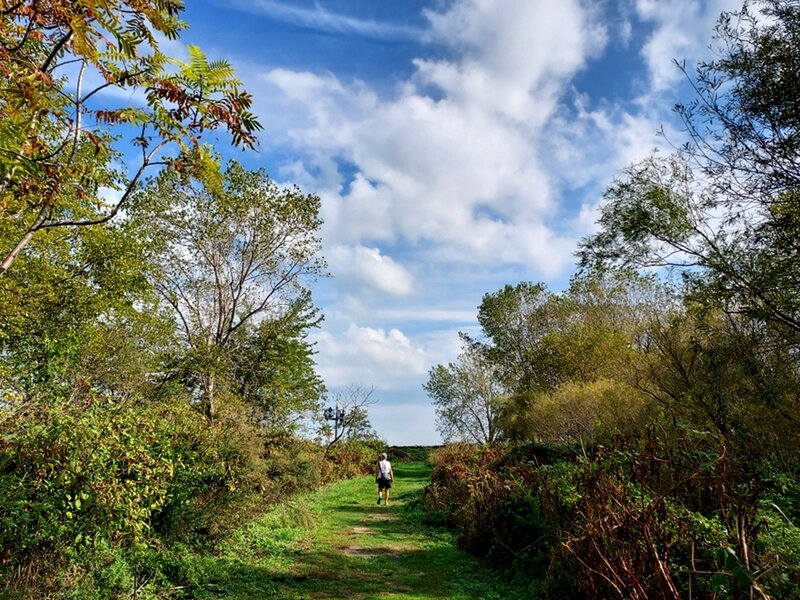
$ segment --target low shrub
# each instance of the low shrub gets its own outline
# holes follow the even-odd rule
[[[363,475],[375,473],[375,465],[378,457],[385,447],[385,443],[378,440],[369,441],[355,440],[350,440],[333,445],[327,453],[325,464],[326,468],[326,481],[348,478]]]
[[[458,445],[433,452],[432,482],[425,492],[425,509],[430,519],[457,528],[461,544],[472,553],[483,556],[515,577],[529,577],[530,594],[547,597],[658,598],[698,597],[735,598],[756,594],[760,597],[795,597],[800,589],[800,538],[791,518],[798,496],[793,478],[768,482],[758,478],[765,466],[747,462],[730,452],[720,441],[700,432],[655,428],[639,438],[618,438],[613,448],[594,447],[589,454],[531,446],[508,449]]]
[[[10,399],[0,406],[0,579],[7,595],[15,591],[26,597],[104,598],[126,596],[138,588],[140,597],[146,597],[146,590],[179,585],[189,576],[174,567],[174,548],[212,546],[234,527],[295,493],[326,482],[372,472],[382,443],[349,442],[337,445],[326,455],[323,447],[283,432],[266,432],[244,414],[232,410],[211,424],[185,400],[143,402],[87,392],[81,399],[54,401],[18,401]]]

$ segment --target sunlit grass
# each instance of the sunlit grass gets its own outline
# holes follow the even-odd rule
[[[205,574],[205,579],[195,578],[190,595],[197,599],[214,598],[246,599],[269,598],[374,598],[404,600],[435,598],[511,598],[515,595],[477,562],[457,548],[450,532],[426,526],[419,510],[407,510],[406,504],[419,499],[428,479],[428,467],[423,463],[395,464],[396,481],[389,506],[378,505],[374,478],[366,477],[345,481],[322,490],[302,496],[274,510],[235,534],[215,557],[194,557],[194,575]]]

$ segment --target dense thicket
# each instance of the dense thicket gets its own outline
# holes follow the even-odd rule
[[[458,527],[465,546],[521,573],[535,574],[531,591],[548,597],[693,598],[788,598],[800,595],[800,484],[800,366],[797,199],[800,192],[800,134],[797,117],[800,104],[800,4],[794,0],[760,0],[721,17],[715,36],[716,59],[700,65],[693,79],[696,100],[676,107],[689,132],[689,143],[670,157],[656,154],[626,169],[606,191],[598,233],[580,244],[581,272],[563,294],[550,293],[543,285],[524,283],[486,295],[478,311],[482,335],[466,341],[489,365],[503,391],[485,402],[498,414],[499,436],[511,442],[503,448],[456,446],[438,452],[427,498],[429,513]],[[443,431],[470,438],[448,411],[457,404],[439,396],[437,410]],[[462,386],[461,405],[475,387]],[[431,371],[431,383],[448,366]]]

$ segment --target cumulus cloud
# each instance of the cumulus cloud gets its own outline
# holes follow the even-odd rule
[[[265,72],[261,78],[303,114],[287,132],[295,148],[327,153],[354,167],[350,184],[327,189],[322,195],[326,242],[330,245],[408,244],[430,259],[485,264],[496,261],[530,265],[549,278],[568,266],[573,239],[552,229],[547,221],[560,211],[552,180],[542,161],[544,127],[556,112],[564,84],[605,45],[606,33],[594,14],[580,2],[488,3],[476,0],[451,3],[443,12],[428,11],[428,39],[449,49],[446,58],[415,60],[416,72],[392,97],[384,98],[363,82],[344,82],[332,75],[276,69]]]
[[[326,254],[332,275],[345,286],[354,291],[360,291],[363,287],[372,288],[393,295],[408,295],[412,290],[412,277],[406,269],[391,258],[382,254],[378,248],[372,248],[361,246],[349,246],[339,245],[328,250]]]
[[[320,372],[330,386],[359,382],[416,395],[430,365],[453,360],[460,349],[456,330],[475,326],[471,307],[503,277],[503,284],[525,279],[557,281],[569,272],[577,240],[593,229],[602,191],[616,171],[664,143],[656,135],[674,99],[665,102],[662,95],[680,76],[670,59],[703,55],[718,11],[735,8],[736,0],[687,1],[619,0],[619,22],[604,21],[610,3],[538,0],[452,0],[424,13],[429,25],[412,65],[413,73],[389,90],[327,72],[266,67],[255,76],[259,113],[282,115],[269,139],[291,149],[297,158],[285,164],[280,174],[319,194],[322,200],[323,242],[338,290],[326,308],[326,329],[316,336]],[[574,90],[575,77],[605,51],[611,35],[639,57],[651,87],[642,95],[620,102]],[[334,29],[348,25],[315,9],[284,11],[282,19]],[[652,27],[643,46],[639,45],[642,22]],[[435,321],[446,329],[432,333],[428,328]]]
[[[348,329],[337,336],[325,331],[317,333],[312,339],[316,344],[319,372],[329,386],[342,386],[355,382],[373,385],[378,389],[392,389],[406,381],[411,377],[417,378],[423,375],[429,366],[425,349],[396,328],[386,330],[379,328],[361,327],[351,323]]]
[[[694,0],[678,0],[667,3],[659,0],[636,0],[635,6],[639,19],[653,24],[654,30],[647,40],[641,51],[649,70],[653,91],[662,91],[680,79],[682,75],[672,61],[692,60],[699,56],[705,55],[709,40],[709,35],[721,12],[734,10],[741,8],[742,0],[710,0],[706,2],[698,2]]]

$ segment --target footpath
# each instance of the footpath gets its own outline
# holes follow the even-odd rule
[[[394,463],[396,480],[389,506],[378,505],[374,477],[364,477],[339,483],[297,499],[273,511],[240,533],[211,564],[199,565],[209,578],[192,596],[201,600],[216,598],[251,600],[263,598],[296,599],[365,599],[419,600],[437,598],[501,600],[511,596],[501,582],[474,559],[457,548],[450,532],[424,524],[420,503],[421,491],[428,482],[428,467],[422,463]]]

